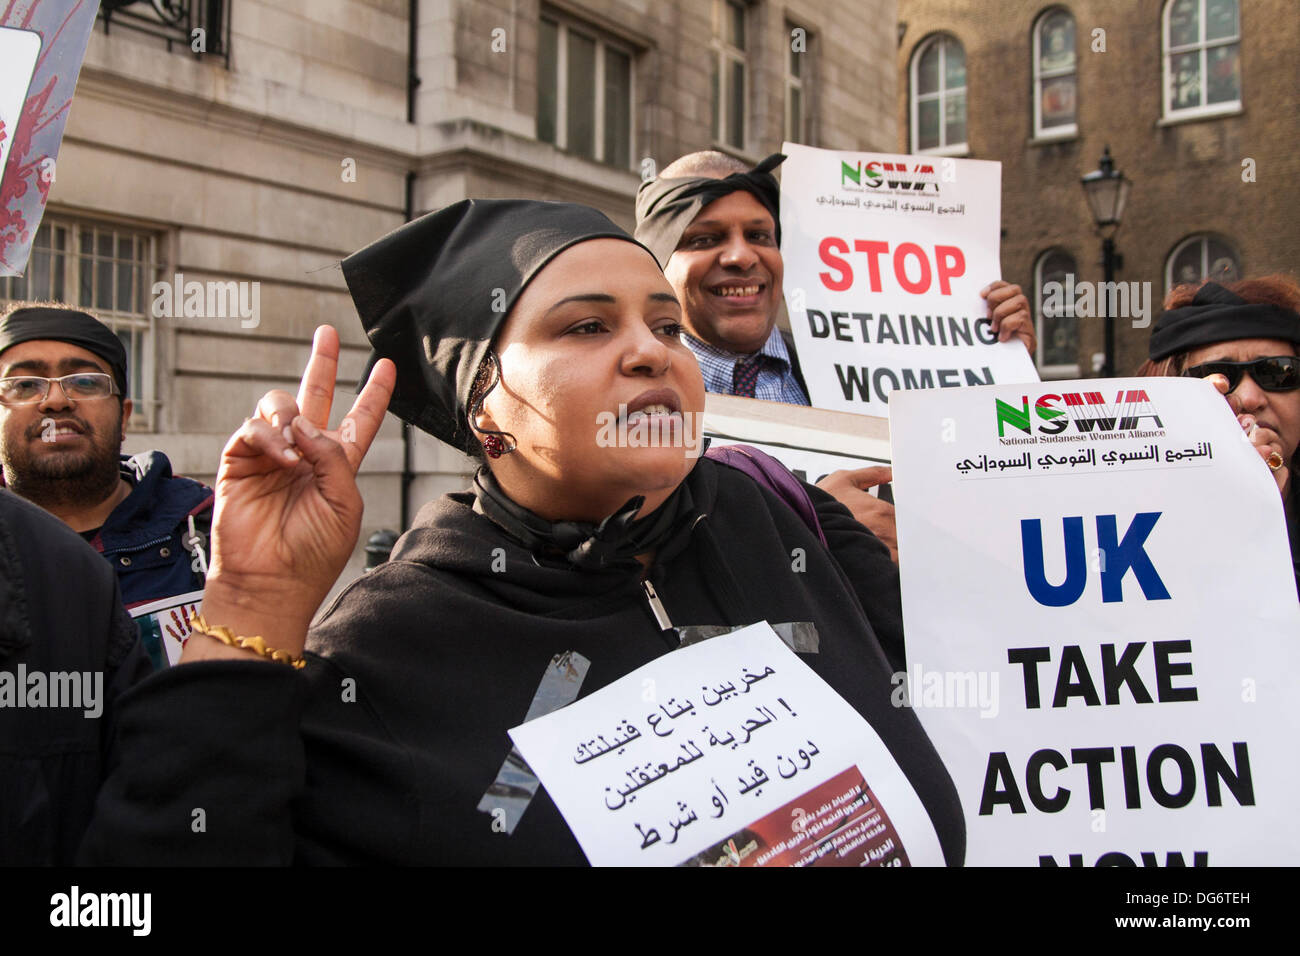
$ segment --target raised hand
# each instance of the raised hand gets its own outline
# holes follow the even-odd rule
[[[1036,358],[1037,340],[1028,300],[1019,286],[1000,280],[996,280],[981,290],[981,295],[986,299],[989,317],[992,321],[992,330],[1001,342],[1010,341],[1013,336],[1021,340],[1032,358]]]
[[[854,518],[869,530],[889,548],[891,559],[897,564],[898,560],[896,523],[894,506],[870,493],[868,489],[892,481],[892,469],[885,466],[871,466],[858,469],[835,471],[821,480],[817,486],[848,507]]]
[[[1227,400],[1247,438],[1268,466],[1284,500],[1289,492],[1290,462],[1286,460],[1281,438],[1274,429],[1259,424],[1253,414],[1244,412],[1242,401],[1236,393],[1229,393],[1229,383],[1226,376],[1216,373],[1203,379],[1212,384]]]
[[[316,330],[311,358],[303,375],[297,399],[277,389],[264,395],[256,410],[225,446],[217,479],[212,535],[213,554],[205,591],[204,615],[210,625],[225,625],[241,635],[262,634],[270,645],[299,655],[312,616],[346,564],[359,534],[363,505],[354,477],[381,423],[395,384],[395,366],[382,359],[337,431],[326,431],[336,378],[339,347],[337,331],[325,325]],[[244,655],[248,652],[209,653],[217,643],[208,639],[185,658]]]

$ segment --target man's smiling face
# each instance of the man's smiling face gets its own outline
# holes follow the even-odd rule
[[[684,232],[664,271],[684,307],[684,323],[693,336],[718,348],[735,353],[750,354],[761,350],[776,322],[782,296],[783,262],[776,241],[775,223],[766,208],[748,191],[738,190],[704,207]]]

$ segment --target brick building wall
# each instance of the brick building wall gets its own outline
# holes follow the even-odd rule
[[[1203,233],[1222,238],[1236,250],[1243,276],[1300,271],[1300,219],[1295,214],[1300,178],[1300,74],[1294,59],[1300,44],[1300,10],[1292,0],[1240,0],[1241,110],[1232,114],[1181,121],[1162,120],[1162,0],[1076,0],[1062,5],[1029,0],[898,0],[901,42],[896,52],[898,148],[906,153],[909,142],[909,67],[916,49],[934,33],[947,33],[962,42],[967,57],[968,156],[1003,162],[1003,275],[1031,291],[1037,257],[1053,246],[1074,255],[1080,279],[1101,281],[1101,247],[1078,179],[1096,167],[1104,147],[1109,144],[1116,166],[1134,183],[1116,243],[1124,263],[1117,280],[1150,282],[1156,313],[1166,290],[1165,267],[1170,254],[1187,237]],[[1045,11],[1060,7],[1075,17],[1077,62],[1077,136],[1055,141],[1034,139],[1032,44],[1034,23]],[[1117,373],[1130,374],[1145,359],[1149,329],[1117,321]],[[1091,374],[1093,354],[1102,351],[1102,319],[1080,319],[1078,351],[1082,375]],[[1255,182],[1243,182],[1243,163],[1253,159]],[[1093,52],[1096,29],[1104,30],[1105,52]]]

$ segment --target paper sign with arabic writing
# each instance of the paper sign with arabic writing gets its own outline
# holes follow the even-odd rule
[[[942,865],[937,836],[916,793],[872,727],[779,639],[768,623],[759,624],[678,649],[565,708],[511,730],[511,736],[594,865],[806,865],[817,862]]]

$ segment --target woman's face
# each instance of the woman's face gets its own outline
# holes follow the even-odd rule
[[[704,387],[697,361],[681,339],[681,307],[651,254],[631,243],[613,238],[582,242],[561,253],[532,280],[515,304],[494,345],[500,358],[501,381],[488,393],[476,425],[513,434],[518,449],[491,462],[494,476],[511,499],[548,519],[600,521],[635,495],[646,495],[643,516],[661,504],[693,468],[699,446],[686,447],[704,407]],[[651,444],[640,437],[655,434],[677,436],[676,442]]]
[[[1260,428],[1270,429],[1278,435],[1282,446],[1281,453],[1286,461],[1291,461],[1300,445],[1300,390],[1285,392],[1264,391],[1247,372],[1238,385],[1227,397],[1235,413],[1253,415]],[[1184,360],[1184,369],[1214,361],[1250,361],[1258,358],[1296,355],[1292,343],[1282,340],[1256,339],[1238,339],[1206,346],[1187,353]]]

